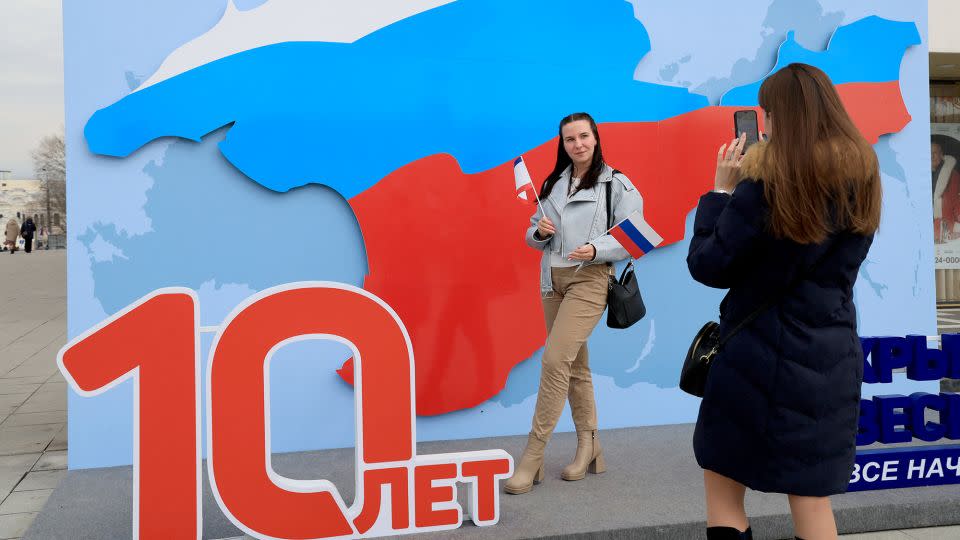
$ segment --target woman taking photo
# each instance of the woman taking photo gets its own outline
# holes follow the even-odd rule
[[[816,540],[836,538],[837,533],[829,496],[845,492],[854,466],[863,362],[853,299],[853,286],[880,222],[881,186],[876,154],[851,121],[827,75],[815,67],[793,63],[765,80],[759,92],[759,104],[766,114],[769,141],[756,144],[742,157],[744,137],[720,148],[714,191],[700,198],[687,263],[693,278],[709,287],[730,289],[720,306],[721,336],[732,335],[711,364],[693,440],[696,459],[704,471],[708,539],[752,538],[743,504],[745,488],[787,494],[797,537]],[[759,315],[736,333],[730,331],[756,311]]]
[[[612,263],[630,256],[611,235],[607,235],[607,194],[614,215],[612,220],[615,224],[643,206],[641,197],[629,180],[604,162],[597,125],[587,113],[576,113],[562,119],[555,168],[543,183],[539,196],[541,203],[526,234],[527,244],[543,252],[540,270],[540,286],[548,336],[544,348],[536,407],[526,448],[513,476],[506,482],[505,489],[510,494],[527,493],[543,478],[544,450],[568,398],[578,437],[578,447],[573,461],[560,474],[564,480],[581,480],[587,472],[604,473],[605,465],[597,434],[597,415],[586,341],[606,308],[608,281]]]

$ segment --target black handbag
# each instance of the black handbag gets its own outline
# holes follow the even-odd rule
[[[608,308],[607,323],[608,327],[618,329],[626,329],[644,317],[646,313],[646,308],[641,295],[631,260],[624,269],[617,281],[613,275],[609,276],[608,295]]]
[[[694,338],[684,360],[680,376],[679,386],[682,391],[697,397],[703,397],[710,367],[713,360],[727,342],[737,333],[752,322],[762,313],[774,305],[781,299],[823,260],[831,250],[828,248],[815,262],[804,271],[797,274],[793,280],[778,294],[753,311],[726,335],[721,338],[719,323],[711,321],[705,324],[698,332]]]
[[[609,275],[607,305],[608,305],[607,326],[616,329],[624,329],[630,327],[645,316],[646,308],[642,298],[634,271],[632,261],[630,261],[621,273],[619,279],[615,279],[613,275]],[[613,214],[611,208],[611,182],[606,182],[606,203],[608,230],[613,227]]]

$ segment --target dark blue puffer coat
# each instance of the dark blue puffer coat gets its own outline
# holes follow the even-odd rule
[[[863,357],[856,327],[853,286],[874,237],[845,232],[835,233],[820,245],[804,245],[770,236],[767,227],[769,209],[764,198],[762,181],[744,180],[731,195],[710,192],[699,200],[687,263],[693,278],[710,287],[730,289],[720,306],[721,334],[725,335],[756,308],[785,289],[798,273],[804,273],[802,280],[783,295],[783,299],[730,339],[712,363],[694,435],[694,449],[699,466],[731,478],[754,490],[809,496],[825,496],[845,492],[854,465],[863,365]]]

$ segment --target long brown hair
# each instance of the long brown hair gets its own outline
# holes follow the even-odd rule
[[[831,80],[823,71],[810,65],[794,63],[767,78],[759,90],[759,104],[773,119],[773,132],[770,141],[756,145],[748,152],[743,165],[744,174],[764,181],[766,200],[771,209],[770,228],[774,236],[806,244],[823,242],[831,232],[846,230],[861,234],[873,234],[879,227],[882,202],[882,192],[878,162],[875,152],[850,119]]]

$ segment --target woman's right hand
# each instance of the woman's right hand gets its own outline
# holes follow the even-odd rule
[[[556,230],[554,224],[548,217],[544,216],[538,221],[537,230],[540,237],[544,239],[548,238],[555,234]]]
[[[725,191],[729,193],[734,191],[738,183],[742,180],[740,172],[740,168],[745,155],[742,151],[746,144],[746,134],[744,133],[728,145],[724,145],[719,149],[717,157],[717,165],[715,179],[715,189]]]

